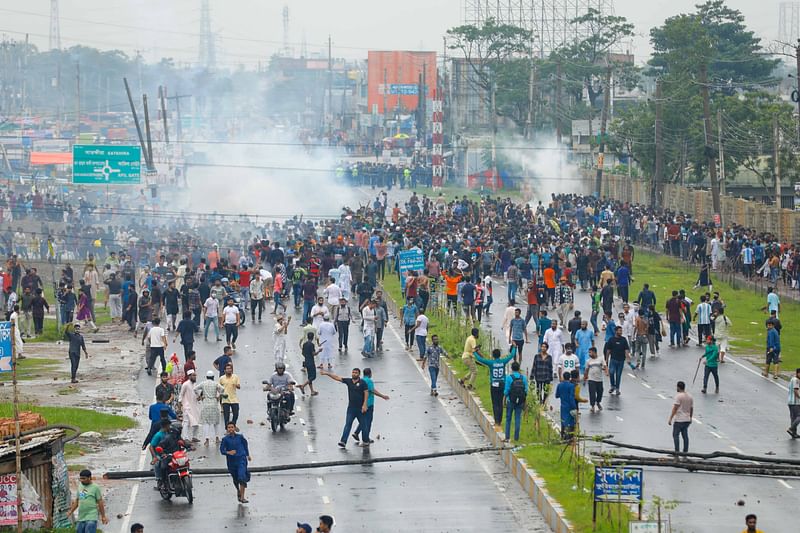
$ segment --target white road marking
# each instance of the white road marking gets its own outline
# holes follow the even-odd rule
[[[741,454],[743,453],[742,450],[737,447],[738,446],[731,445],[730,448],[734,450],[736,452]]]
[[[128,533],[130,520],[138,493],[140,483],[137,483],[132,487],[128,504],[121,524],[120,533]],[[138,470],[144,470],[145,463],[147,458],[147,450],[143,450],[140,455],[138,466]]]
[[[630,378],[635,379],[638,377],[634,374],[629,372],[627,374]]]
[[[644,382],[642,382],[642,385],[647,388],[650,389],[652,389],[652,387],[648,384]]]
[[[709,430],[709,433],[716,437],[716,438],[721,439],[722,439],[722,436],[717,433],[713,431]]]
[[[692,420],[694,422],[699,425],[702,425],[702,422],[697,419],[693,417]]]
[[[623,420],[623,418],[619,416],[616,416],[616,419],[620,422],[624,421]]]
[[[308,452],[312,452],[313,453],[314,451],[313,446],[310,444],[307,445]]]
[[[660,393],[657,394],[657,395],[660,399],[665,400],[667,399],[667,397]]]
[[[309,432],[306,430],[303,431],[303,436],[307,438],[308,436],[309,438]]]
[[[788,392],[788,388],[777,381],[769,378],[765,378],[760,372],[756,371],[741,363],[729,355],[726,355],[726,361],[729,360],[738,366],[756,376],[767,382],[772,384]]]
[[[323,478],[319,477],[317,477],[317,483],[319,486],[323,486],[324,485],[324,481]]]
[[[782,485],[788,489],[792,489],[793,487],[787,483],[787,482],[782,479],[778,479],[777,481],[782,484]]]
[[[298,413],[302,411],[302,407],[300,405],[296,405],[295,408],[296,412],[298,412]]]
[[[322,498],[323,504],[328,505],[332,502],[328,496],[322,496]]]
[[[298,419],[301,424],[302,425],[306,425],[305,420],[302,418],[300,418]]]

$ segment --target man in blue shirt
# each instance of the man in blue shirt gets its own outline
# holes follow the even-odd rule
[[[562,440],[567,441],[572,439],[576,423],[575,416],[577,412],[577,403],[575,397],[575,386],[571,381],[571,376],[569,372],[563,374],[563,380],[558,385],[556,389],[555,397],[561,400],[560,405],[561,433]]]
[[[506,401],[506,409],[505,442],[509,442],[510,438],[510,430],[512,414],[513,414],[515,426],[514,433],[514,440],[518,442],[520,433],[521,419],[521,415],[526,402],[528,387],[528,381],[526,377],[519,372],[520,368],[519,362],[515,361],[511,365],[512,372],[505,377],[505,382],[503,395]]]
[[[589,353],[590,348],[594,347],[594,333],[590,330],[588,330],[588,321],[582,320],[580,329],[575,333],[576,353],[579,359],[580,367],[580,371],[583,372]]]
[[[524,345],[528,340],[528,335],[525,325],[525,321],[521,316],[521,310],[517,308],[515,311],[515,315],[509,324],[509,334],[508,343],[516,348],[517,355],[514,359],[521,361]]]
[[[538,321],[538,331],[539,333],[538,346],[540,349],[543,342],[543,338],[546,331],[550,329],[552,324],[552,320],[548,318],[546,309],[540,309],[540,317]]]
[[[362,380],[367,386],[368,391],[367,410],[363,415],[362,419],[353,434],[353,436],[357,441],[361,440],[361,446],[367,447],[374,441],[370,439],[370,433],[373,420],[375,395],[385,400],[389,400],[389,396],[382,393],[376,390],[372,377],[372,373],[371,368],[364,368]]]
[[[763,375],[768,378],[771,364],[775,363],[775,368],[773,376],[777,380],[779,375],[780,357],[781,347],[780,339],[780,335],[776,329],[773,322],[767,322],[767,339],[766,362],[766,366]]]
[[[623,262],[616,272],[616,279],[619,297],[624,303],[628,303],[629,296],[630,274],[628,266]]]
[[[495,422],[496,430],[500,429],[502,423],[503,409],[504,386],[506,374],[505,368],[508,362],[512,360],[515,356],[516,347],[512,347],[511,352],[508,356],[501,358],[501,351],[495,348],[492,352],[493,359],[490,360],[483,357],[478,353],[474,352],[475,360],[489,368],[490,387],[492,402],[493,414]]]

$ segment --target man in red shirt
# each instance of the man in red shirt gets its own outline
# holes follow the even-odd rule
[[[528,307],[525,319],[526,328],[531,318],[536,319],[539,313],[538,290],[536,283],[535,273],[532,278],[528,283],[526,296]],[[535,326],[538,332],[538,321],[534,320]]]

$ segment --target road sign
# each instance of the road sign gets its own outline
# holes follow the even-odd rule
[[[659,533],[668,531],[667,522],[666,520],[662,520],[660,525],[658,521],[629,521],[629,533]]]
[[[12,372],[12,344],[13,340],[11,334],[11,322],[4,321],[0,323],[0,373],[5,372]]]
[[[420,273],[424,270],[424,259],[422,251],[418,249],[413,249],[399,252],[399,270],[401,281],[402,290],[405,291],[406,272],[412,270],[416,271]]]
[[[638,503],[642,502],[643,468],[620,467],[620,468],[595,466],[594,497],[595,501],[609,502]]]
[[[141,148],[137,146],[95,145],[73,145],[73,183],[78,184],[139,184],[141,179]]]

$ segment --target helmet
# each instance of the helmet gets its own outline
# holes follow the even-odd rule
[[[280,362],[275,365],[276,372],[278,370],[285,370],[286,367],[284,363]]]
[[[230,281],[229,280],[227,277],[223,277],[221,280],[222,283],[226,283]]]

